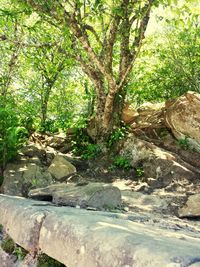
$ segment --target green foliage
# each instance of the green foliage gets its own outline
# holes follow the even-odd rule
[[[5,252],[9,254],[13,254],[15,250],[15,246],[16,246],[13,240],[8,236],[4,239],[3,240],[1,244],[1,247]]]
[[[52,258],[45,254],[40,254],[38,258],[38,262],[37,267],[64,267],[66,266],[61,263]]]
[[[180,147],[185,150],[189,149],[190,147],[189,140],[188,142],[188,137],[186,136],[183,138],[178,140],[178,142],[177,142]]]
[[[200,42],[199,11],[198,5],[192,0],[154,0],[152,6],[160,7],[151,12],[152,20],[150,20],[151,27],[156,29],[153,36],[148,33],[148,27],[145,34],[141,32],[147,19],[142,22],[145,12],[144,6],[150,1],[126,1],[116,0],[110,1],[100,0],[86,1],[82,0],[68,1],[63,6],[56,1],[37,0],[33,1],[11,0],[0,0],[0,73],[0,94],[13,97],[16,106],[17,114],[20,114],[21,122],[17,123],[17,115],[13,116],[12,124],[0,118],[0,126],[7,131],[0,139],[0,164],[3,165],[14,157],[21,142],[18,137],[23,130],[16,127],[24,126],[30,134],[34,130],[53,132],[70,128],[85,128],[88,116],[95,116],[99,110],[105,112],[106,97],[109,97],[110,81],[116,81],[117,86],[122,79],[123,74],[130,69],[129,63],[138,53],[140,49],[136,44],[141,44],[140,36],[146,36],[144,47],[136,61],[128,82],[124,81],[125,87],[121,88],[117,94],[123,100],[128,91],[128,99],[138,104],[148,101],[162,101],[179,96],[189,90],[200,92],[200,65],[199,46]],[[74,152],[88,158],[97,156],[100,149],[84,136],[78,136],[84,140],[75,139]],[[113,131],[107,142],[107,147],[111,148],[126,135],[126,129],[122,127]],[[69,20],[74,18],[73,22],[77,22],[77,27],[70,28],[74,23],[67,23],[65,19],[69,13]],[[118,117],[116,110],[113,106],[113,118]],[[119,100],[116,96],[114,103],[119,106]],[[92,47],[85,47],[82,42],[85,37],[84,44],[88,44]],[[73,36],[74,29],[81,29]],[[126,26],[132,21],[132,28]],[[101,117],[106,114],[97,114]],[[137,28],[141,24],[141,29]],[[12,110],[7,113],[12,114]]]
[[[99,145],[97,144],[93,144],[92,141],[84,129],[77,129],[75,132],[75,137],[73,141],[73,154],[81,157],[81,158],[86,160],[89,159],[95,158],[100,155],[101,151],[101,149]]]
[[[25,128],[26,128],[28,132],[30,132],[34,131],[34,127],[33,126],[34,122],[33,117],[27,116],[23,118],[20,118],[20,125],[21,125]]]
[[[112,147],[115,143],[121,140],[127,135],[128,131],[127,127],[123,126],[124,127],[121,127],[113,131],[113,133],[112,133],[107,141],[107,145],[108,147]]]
[[[22,146],[26,139],[28,134],[26,129],[23,127],[18,126],[18,119],[14,111],[9,107],[0,107],[0,165],[5,168],[5,164],[9,161],[14,158],[17,153],[17,150]]]
[[[46,120],[42,125],[40,125],[38,130],[41,132],[45,133],[46,132],[55,133],[59,131],[59,128],[57,126],[57,121],[52,119],[50,119]]]
[[[26,250],[21,247],[16,245],[16,246],[13,253],[17,258],[19,260],[23,260],[26,256],[28,252]]]
[[[100,155],[101,151],[101,149],[99,145],[95,144],[88,144],[88,146],[87,144],[82,152],[81,157],[83,159],[87,159],[85,160],[95,158]]]
[[[138,178],[143,176],[144,174],[144,169],[141,167],[137,167],[136,169],[135,167],[136,175]]]
[[[174,18],[169,21],[168,16],[163,24],[164,30],[155,36],[150,36],[147,38],[142,50],[140,56],[136,62],[135,67],[132,74],[132,78],[128,84],[129,98],[136,102],[141,103],[148,101],[154,102],[157,101],[165,101],[166,99],[175,98],[183,94],[189,90],[193,91],[200,92],[200,57],[199,52],[200,36],[199,18],[192,11],[184,10],[184,15],[179,16],[175,13]]]
[[[132,167],[130,163],[130,161],[127,157],[119,155],[120,156],[117,156],[114,158],[113,165],[119,168],[127,170],[131,168]]]
[[[0,232],[4,231],[3,230],[3,226],[4,225],[0,224]]]
[[[14,255],[18,258],[16,259],[23,260],[27,254],[27,251],[25,250],[21,247],[16,244],[15,243],[9,236],[6,236],[3,240],[1,244],[1,247],[6,253]]]

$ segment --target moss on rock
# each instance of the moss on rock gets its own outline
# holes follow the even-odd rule
[[[16,246],[13,240],[8,236],[7,236],[2,240],[1,247],[5,252],[9,254],[13,254],[15,250],[15,246]]]
[[[65,265],[59,262],[45,254],[41,254],[38,258],[38,262],[37,267],[65,267]]]

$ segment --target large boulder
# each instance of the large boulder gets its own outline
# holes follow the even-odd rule
[[[200,248],[199,235],[198,231],[193,232],[188,228],[178,228],[179,231],[175,231],[169,227],[166,228],[157,224],[153,225],[145,224],[126,220],[123,215],[119,217],[116,213],[97,212],[70,208],[68,207],[55,207],[50,203],[0,195],[0,223],[15,242],[30,252],[35,256],[39,252],[43,252],[67,266],[74,267],[92,267],[96,266],[103,267],[165,267],[192,266],[192,263],[200,263],[199,254]]]
[[[64,156],[60,155],[56,155],[48,169],[49,172],[54,176],[56,180],[61,180],[66,177],[76,172],[76,169],[74,165],[73,165],[64,158]]]
[[[184,95],[174,100],[166,102],[166,106],[165,117],[166,124],[172,131],[174,135],[177,139],[182,140],[186,139],[186,143],[187,142],[194,148],[200,152],[200,94],[193,92],[189,91]]]
[[[200,194],[196,194],[189,196],[189,197],[185,205],[181,208],[180,208],[178,212],[180,218],[181,217],[200,217]]]
[[[45,153],[46,153],[44,149],[39,145],[34,143],[31,143],[27,145],[20,149],[20,153],[24,154],[23,155],[32,158],[30,157],[34,157],[36,156],[40,158],[41,159],[43,159],[45,157]]]
[[[67,137],[65,133],[61,133],[57,134],[51,135],[46,138],[46,144],[51,147],[58,149],[62,147],[66,144],[67,140]]]
[[[29,191],[29,197],[36,199],[47,199],[47,200],[52,198],[52,203],[75,207],[78,206],[85,208],[85,207],[104,208],[115,208],[121,205],[121,194],[118,188],[113,186],[100,183],[91,183],[84,185],[79,186],[71,184],[62,183],[58,184],[51,185],[45,188],[41,188]]]
[[[129,134],[129,135],[126,139],[123,145],[123,147],[121,151],[122,156],[129,158],[130,160],[131,165],[134,167],[139,163],[137,162],[142,162],[152,157],[153,154],[151,150],[148,146],[148,143],[135,137],[133,134]]]
[[[136,109],[130,106],[132,105],[126,104],[122,112],[122,119],[125,123],[130,124],[132,128],[136,130],[137,128],[141,129],[150,128],[162,128],[164,125],[164,116],[163,118],[164,103],[154,103],[146,102]]]
[[[30,163],[24,162],[25,163],[21,163],[17,164],[13,163],[8,164],[3,174],[4,176],[4,180],[2,186],[3,192],[6,194],[10,195],[23,196],[27,196],[28,192],[31,188],[46,186],[52,183],[53,179],[50,173],[43,168],[34,163]]]
[[[124,146],[120,152],[122,156],[129,158],[131,165],[137,169],[137,168],[142,166],[142,170],[146,178],[153,178],[149,180],[151,187],[156,188],[160,188],[168,186],[173,183],[178,185],[181,182],[185,186],[189,185],[192,181],[200,177],[200,171],[189,164],[180,159],[178,155],[169,152],[151,143],[137,138],[133,135],[131,135],[125,140]],[[175,189],[176,185],[172,188]]]
[[[139,114],[136,109],[135,109],[128,104],[126,104],[123,109],[122,114],[122,119],[125,123],[129,123],[128,124],[133,122],[138,116]]]

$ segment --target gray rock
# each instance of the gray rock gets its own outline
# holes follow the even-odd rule
[[[8,254],[1,249],[1,246],[0,248],[0,266],[3,267],[14,267],[15,265],[16,257],[14,257]]]
[[[48,169],[48,171],[56,178],[54,179],[60,180],[65,177],[76,172],[76,168],[62,156],[60,155],[56,155],[51,164]]]
[[[36,156],[40,158],[43,158],[45,155],[45,150],[39,146],[33,143],[31,144],[30,144],[20,149],[20,152],[24,155],[29,157],[33,157]]]
[[[37,156],[30,157],[22,155],[23,154],[18,154],[16,158],[16,161],[19,165],[20,163],[25,164],[26,162],[26,164],[30,163],[34,163],[38,165],[42,165],[40,158]]]
[[[30,188],[46,186],[52,183],[53,181],[51,174],[41,167],[37,165],[34,163],[28,163],[24,162],[26,163],[14,164],[12,163],[8,164],[4,172],[4,179],[2,187],[4,193],[9,195],[26,196]]]
[[[55,134],[48,137],[46,141],[48,146],[55,148],[57,148],[57,149],[65,145],[67,141],[66,138],[67,137],[65,133],[58,133],[60,134]]]
[[[198,262],[200,247],[199,236],[197,233],[196,238],[187,235],[187,238],[182,239],[186,232],[182,232],[182,229],[178,232],[167,229],[162,229],[152,226],[116,218],[115,214],[111,213],[90,211],[65,207],[61,207],[49,206],[49,203],[25,199],[0,195],[0,222],[14,241],[26,249],[35,252],[41,251],[67,266],[74,267],[92,267],[96,266],[103,267],[162,267],[188,266]]]
[[[140,192],[134,192],[127,190],[125,190],[121,192],[123,202],[130,207],[145,211],[151,212],[156,211],[162,211],[162,210],[167,208],[168,204],[166,200],[162,199],[158,196],[154,195],[146,195]]]
[[[32,190],[29,193],[29,197],[36,199],[50,199],[51,196],[54,203],[63,205],[77,207],[75,206],[86,207],[92,207],[101,209],[104,208],[114,208],[118,207],[121,203],[121,194],[119,189],[113,186],[100,183],[91,183],[81,186],[70,184],[60,183],[62,184],[56,184],[43,188]]]
[[[143,172],[144,170],[144,175],[147,179],[150,177],[156,180],[151,180],[149,185],[154,189],[161,188],[169,186],[168,190],[170,191],[170,185],[172,182],[187,181],[188,185],[193,179],[196,179],[199,175],[193,167],[186,163],[177,156],[172,153],[165,150],[149,142],[141,140],[131,135],[127,139],[121,152],[122,155],[128,157],[132,166],[137,168],[137,164],[142,162]]]
[[[169,100],[171,101],[166,102],[165,107],[166,105],[165,120],[167,125],[172,131],[175,137],[180,140],[187,138],[187,143],[192,147],[199,151],[200,151],[200,123],[199,119],[200,115],[200,94],[195,92],[189,91],[187,93],[174,100]]]
[[[178,212],[180,218],[181,217],[200,217],[200,194],[190,195],[185,205],[181,208],[180,208]]]

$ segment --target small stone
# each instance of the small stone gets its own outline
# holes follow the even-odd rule
[[[123,210],[127,212],[129,211],[129,207],[124,207]]]
[[[147,190],[148,186],[148,184],[146,183],[142,183],[134,187],[134,191],[138,192]]]
[[[157,179],[153,178],[149,177],[151,178],[147,178],[147,184],[151,186],[155,184],[154,183],[157,181],[155,180]]]
[[[87,207],[87,210],[96,211],[97,211],[97,209],[93,207]]]

